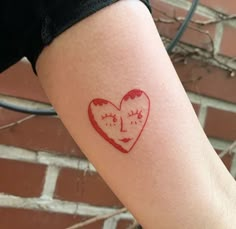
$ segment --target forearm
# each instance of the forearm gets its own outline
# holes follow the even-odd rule
[[[58,113],[73,137],[86,155],[112,189],[145,228],[226,228],[220,215],[225,215],[224,210],[219,200],[225,201],[234,191],[233,179],[229,175],[205,137],[186,95],[165,51],[148,11],[140,1],[121,1],[100,11],[71,28],[61,35],[47,48],[43,52],[38,61],[37,68],[41,82]],[[92,101],[97,98],[109,100],[116,106],[118,119],[126,112],[128,117],[129,111],[122,97],[134,89],[143,90],[143,100],[135,102],[136,106],[142,109],[142,123],[139,128],[140,137],[135,131],[131,132],[130,145],[126,147],[125,142],[119,144],[120,139],[117,129],[106,129],[97,121],[96,116],[100,111],[90,107]],[[227,191],[223,191],[225,186],[230,187]]]

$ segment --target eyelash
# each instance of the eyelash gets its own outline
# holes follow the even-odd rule
[[[117,119],[115,113],[114,116],[111,112],[110,114],[104,114],[106,115],[102,116],[102,120],[106,119],[107,118],[113,118],[113,122],[115,120],[116,122]]]
[[[141,115],[142,110],[138,111],[137,109],[135,112],[131,110],[131,111],[132,112],[128,113],[128,117],[131,117],[137,115],[137,116],[140,120],[142,117],[142,113]]]

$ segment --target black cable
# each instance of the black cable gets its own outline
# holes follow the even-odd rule
[[[57,114],[53,108],[53,107],[46,109],[37,109],[22,107],[15,104],[5,102],[1,101],[0,102],[0,107],[2,107],[6,109],[18,112],[29,114],[41,115],[46,116],[52,116],[57,115]]]
[[[167,49],[166,47],[168,53],[170,53],[174,48],[177,44],[186,30],[188,25],[191,20],[198,5],[199,1],[200,0],[193,0],[193,2],[188,14],[185,19],[180,28],[173,39],[167,47]]]
[[[187,27],[193,16],[199,2],[199,0],[193,0],[193,2],[188,14],[185,19],[180,28],[173,39],[167,47],[167,52],[170,53],[174,48],[177,44],[186,30]],[[15,104],[13,105],[12,103],[8,103],[0,101],[0,107],[2,107],[13,111],[30,114],[41,115],[52,116],[57,114],[53,108],[54,107],[52,107],[48,109],[30,109],[23,107],[21,107]]]

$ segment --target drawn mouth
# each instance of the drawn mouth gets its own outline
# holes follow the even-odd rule
[[[119,139],[119,141],[121,141],[125,143],[129,142],[129,141],[133,139],[131,138],[122,138],[124,139]]]

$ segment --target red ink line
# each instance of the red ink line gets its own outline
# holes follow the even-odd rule
[[[108,103],[109,102],[103,99],[95,99],[94,98],[93,103],[96,107],[97,105],[101,106]]]
[[[122,117],[120,117],[121,125],[120,132],[126,132],[128,131],[123,128],[123,121]]]
[[[89,105],[88,110],[88,114],[90,121],[92,125],[99,134],[108,142],[123,153],[127,153],[130,152],[138,140],[146,124],[150,111],[150,100],[147,94],[144,92],[138,89],[134,89],[129,92],[124,96],[120,102],[120,106],[116,107],[112,102],[102,99],[97,98],[97,99],[92,100],[92,101]],[[118,116],[120,111],[121,113],[122,107],[122,103],[126,102],[129,99],[134,99],[137,97],[139,97],[143,95],[147,100],[147,111],[146,115],[141,112],[145,112],[144,111],[140,111],[132,112],[133,114],[136,113],[138,119],[139,119],[143,118],[144,122],[142,126],[140,126],[140,131],[139,129],[138,135],[135,140],[130,149],[124,149],[121,145],[116,142],[120,141],[124,143],[130,142],[134,138],[128,138],[116,139],[116,141],[107,135],[106,130],[107,127],[103,130],[100,126],[95,119],[92,109],[92,105],[96,106],[104,106],[104,107],[108,105],[113,107],[116,114],[117,111]],[[123,130],[123,120],[124,116],[120,116],[120,131],[125,132],[127,132],[127,129]],[[115,123],[116,121],[119,126],[119,123],[116,118]],[[137,124],[136,120],[134,124]],[[141,119],[139,122],[141,122],[142,123]],[[103,109],[102,107],[100,108]]]
[[[119,139],[119,141],[121,141],[125,143],[129,142],[129,141],[133,139],[131,138],[122,138],[124,139]]]
[[[129,99],[134,99],[136,96],[139,97],[142,95],[143,91],[142,91],[138,89],[135,89],[131,91],[126,94],[123,99],[126,101]]]
[[[91,104],[94,102],[92,101],[89,106],[88,111],[89,118],[92,124],[95,129],[102,137],[116,148],[122,152],[123,153],[128,153],[128,151],[123,148],[123,147],[118,144],[112,139],[101,129],[97,123],[94,118],[94,116],[91,109]]]

